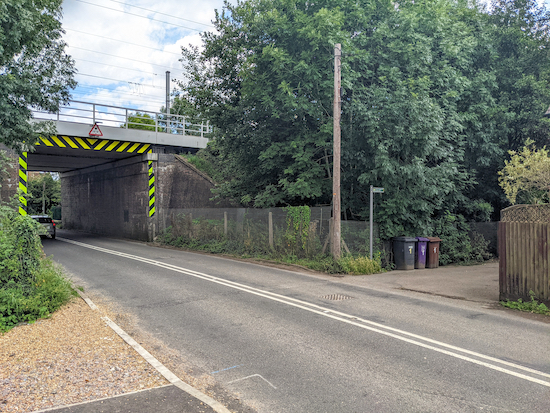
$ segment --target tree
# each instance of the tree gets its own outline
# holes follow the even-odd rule
[[[226,3],[224,11],[217,14],[215,23],[220,34],[209,33],[203,34],[204,52],[192,47],[184,51],[184,61],[187,77],[184,92],[186,97],[215,128],[217,136],[209,149],[217,153],[220,166],[228,179],[218,187],[219,194],[232,197],[247,205],[268,206],[322,202],[330,202],[330,185],[327,152],[331,146],[331,103],[332,99],[331,56],[333,45],[340,37],[339,32],[343,22],[343,13],[336,10],[340,2],[323,1],[311,3],[288,0],[266,1],[254,0],[231,5]]]
[[[331,200],[333,52],[334,43],[343,43],[342,72],[342,191],[343,209],[349,217],[367,219],[369,185],[386,187],[385,195],[377,198],[377,216],[382,238],[434,233],[453,217],[462,222],[463,217],[486,219],[491,210],[488,200],[498,208],[503,200],[496,173],[503,166],[505,153],[529,132],[537,136],[537,143],[549,138],[548,121],[539,119],[550,101],[548,78],[550,63],[547,47],[548,28],[544,23],[547,13],[530,0],[503,0],[493,13],[467,0],[376,1],[323,0],[313,3],[294,0],[246,0],[233,5],[227,3],[215,22],[217,33],[203,34],[203,49],[186,48],[182,58],[187,78],[181,89],[186,101],[215,126],[217,135],[206,150],[226,178],[217,189],[218,195],[229,196],[253,207],[327,203]],[[519,55],[519,69],[512,67]]]
[[[532,140],[528,140],[526,144],[521,151],[508,151],[512,158],[508,161],[505,161],[505,167],[499,173],[499,182],[508,199],[512,204],[516,204],[519,198],[520,203],[536,203],[534,204],[547,203],[550,201],[550,154],[546,147],[537,150]]]
[[[121,128],[136,129],[154,131],[156,130],[156,124],[155,119],[148,114],[139,112],[132,114],[128,115],[128,125],[124,124],[120,126]]]
[[[60,105],[69,101],[69,89],[76,87],[74,63],[64,52],[65,43],[61,40],[62,30],[60,21],[62,0],[3,0],[0,5],[0,142],[20,152],[30,150],[41,132],[51,133],[51,129],[45,125],[31,123],[33,109],[54,112],[58,111]]]
[[[548,48],[549,32],[548,22],[550,15],[544,6],[539,6],[535,0],[495,0],[492,4],[491,11],[482,15],[483,30],[478,36],[486,46],[478,55],[474,66],[474,70],[481,70],[489,76],[486,83],[490,87],[482,88],[474,96],[488,96],[493,100],[487,110],[483,110],[484,115],[473,117],[468,128],[470,134],[466,142],[466,168],[476,171],[476,179],[479,183],[468,193],[471,198],[482,198],[492,203],[496,212],[506,206],[507,202],[501,189],[498,184],[498,171],[503,168],[508,150],[519,151],[529,137],[533,139],[538,147],[550,144],[550,122],[542,117],[550,102],[550,52]]]
[[[61,187],[59,179],[54,179],[50,173],[44,173],[37,177],[31,177],[28,182],[28,191],[30,195],[28,202],[29,214],[43,214],[41,213],[51,214],[51,207],[59,205],[61,198]]]

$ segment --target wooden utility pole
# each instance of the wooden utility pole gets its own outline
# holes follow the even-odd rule
[[[340,176],[341,136],[340,122],[341,114],[341,44],[336,44],[334,52],[335,57],[334,64],[334,95],[333,118],[333,184],[333,222],[332,241],[331,246],[332,250],[332,254],[335,259],[340,258],[341,254],[341,209],[340,186]]]

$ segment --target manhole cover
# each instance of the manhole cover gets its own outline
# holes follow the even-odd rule
[[[353,297],[341,294],[331,294],[320,297],[324,299],[337,301],[342,300],[352,299]]]

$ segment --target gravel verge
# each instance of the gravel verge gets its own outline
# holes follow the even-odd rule
[[[117,395],[168,384],[166,380],[115,333],[101,318],[105,314],[101,311],[93,311],[81,298],[75,298],[48,319],[39,320],[35,323],[18,326],[0,337],[0,412],[29,412]]]

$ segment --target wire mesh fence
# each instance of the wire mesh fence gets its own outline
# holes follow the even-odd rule
[[[166,243],[194,246],[207,245],[209,250],[222,252],[255,254],[260,253],[270,254],[277,253],[302,257],[312,257],[330,252],[331,214],[331,207],[291,207],[287,208],[256,209],[252,208],[206,208],[172,209],[161,218],[162,238]],[[370,230],[369,223],[361,221],[341,221],[342,249],[352,254],[369,255]],[[376,225],[374,231],[376,235]]]

